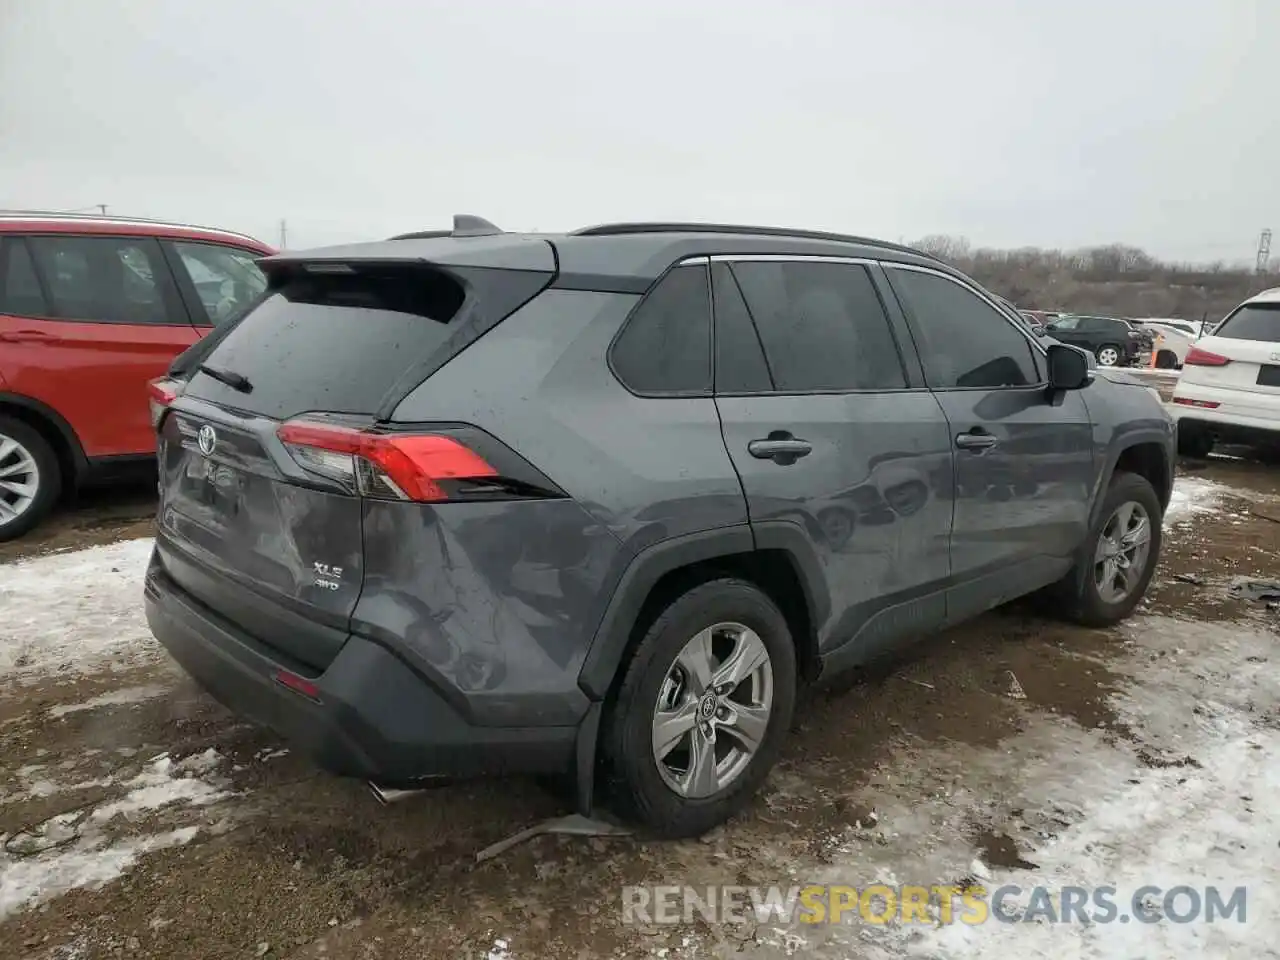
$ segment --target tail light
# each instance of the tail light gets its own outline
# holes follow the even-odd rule
[[[159,427],[160,422],[168,408],[182,393],[183,385],[182,381],[166,378],[156,378],[147,384],[151,424],[154,430]]]
[[[1227,357],[1193,346],[1189,351],[1184,361],[1184,365],[1221,367],[1231,362]]]
[[[1173,403],[1181,405],[1207,409],[1215,409],[1222,404],[1218,401],[1213,401],[1199,400],[1182,397],[1173,397]]]
[[[360,429],[308,419],[297,419],[281,425],[276,433],[295,462],[304,470],[336,481],[346,488],[367,498],[428,503],[452,501],[564,497],[564,493],[524,459],[481,430],[468,427],[454,427],[405,432]]]

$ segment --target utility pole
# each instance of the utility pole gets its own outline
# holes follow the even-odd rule
[[[283,250],[287,248],[287,222],[285,219],[281,219],[280,224],[280,249]]]
[[[1266,273],[1268,269],[1272,231],[1268,228],[1262,230],[1257,251],[1256,271],[1259,275]]]
[[[96,206],[99,208],[102,216],[106,216],[107,212],[107,204],[97,204]]]

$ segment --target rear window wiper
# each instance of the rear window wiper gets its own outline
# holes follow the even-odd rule
[[[197,370],[241,393],[250,393],[253,388],[249,380],[244,376],[233,371],[224,370],[205,364],[197,366]]]

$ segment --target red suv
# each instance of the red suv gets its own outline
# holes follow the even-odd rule
[[[164,374],[173,358],[219,324],[236,316],[262,295],[266,280],[254,261],[275,251],[251,237],[220,230],[142,220],[26,213],[0,214],[0,541],[13,539],[35,526],[64,492],[91,480],[109,479],[124,467],[154,457],[155,438],[150,421],[146,383]]]

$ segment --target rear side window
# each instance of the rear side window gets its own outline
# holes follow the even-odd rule
[[[773,386],[761,343],[737,283],[726,263],[714,263],[711,268],[715,327],[715,389],[717,393],[749,393],[770,392]]]
[[[914,323],[914,333],[923,341],[918,344],[930,386],[936,389],[963,388],[994,388],[1024,386],[1039,383],[1039,375],[1027,337],[1006,316],[969,289],[941,275],[885,266],[894,288]]]
[[[1243,340],[1280,343],[1280,303],[1250,303],[1242,306],[1213,331],[1214,336]]]
[[[156,240],[148,238],[119,237],[33,236],[26,240],[48,288],[53,312],[62,319],[131,324],[189,324]]]
[[[867,270],[862,265],[800,261],[744,261],[732,265],[759,333],[777,392],[796,392],[903,389],[907,384],[889,322]]]
[[[24,242],[18,238],[0,239],[0,313],[21,316],[47,316],[50,312],[39,284],[29,252]]]
[[[206,375],[193,372],[187,393],[210,401],[276,419],[286,419],[304,412],[373,413],[392,386],[421,360],[443,345],[452,333],[464,301],[463,287],[447,273],[415,266],[349,274],[300,275],[284,283],[235,325],[200,363],[247,378],[252,389],[240,392]]]
[[[174,242],[172,246],[199,299],[204,315],[200,320],[215,325],[231,321],[261,298],[267,285],[266,278],[255,262],[254,255],[246,251],[215,244],[191,242]]]
[[[711,330],[710,295],[706,265],[687,265],[672,269],[649,291],[629,318],[610,352],[611,365],[617,378],[633,392],[646,395],[705,395],[711,390]]]

